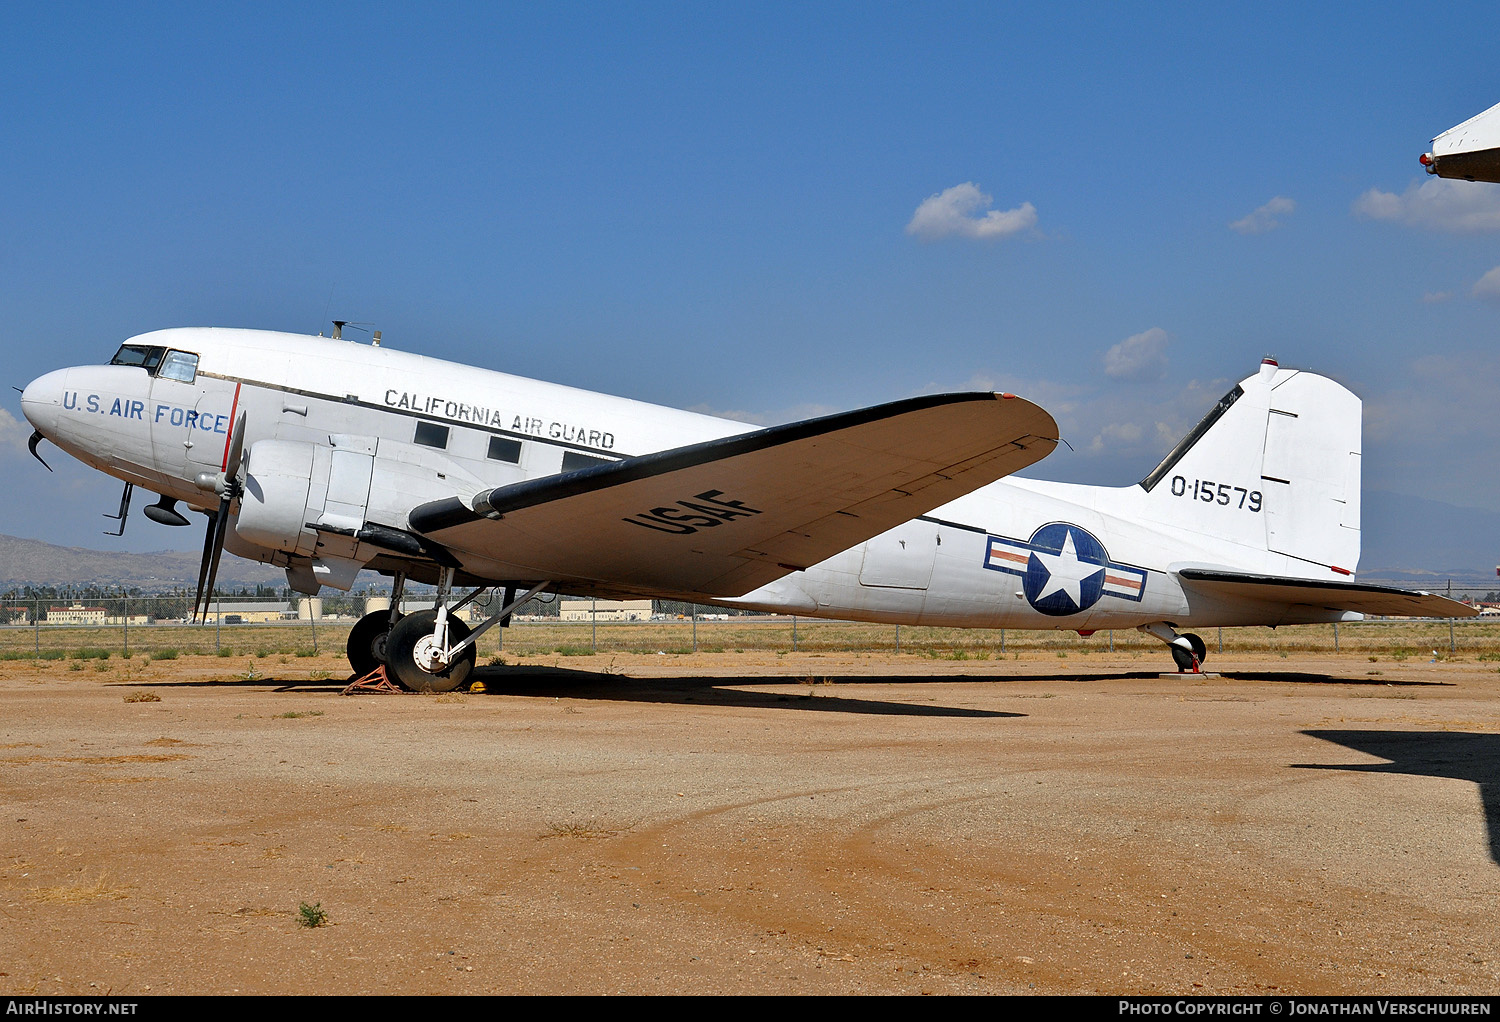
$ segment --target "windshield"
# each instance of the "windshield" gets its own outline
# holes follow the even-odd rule
[[[111,360],[110,365],[140,366],[153,373],[161,361],[166,349],[161,347],[154,347],[139,345],[123,344]]]

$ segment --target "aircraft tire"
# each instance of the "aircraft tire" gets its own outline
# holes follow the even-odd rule
[[[1200,669],[1206,657],[1206,646],[1199,635],[1184,632],[1179,638],[1186,640],[1191,648],[1191,651],[1176,644],[1169,645],[1174,662],[1180,671],[1194,671],[1195,665]]]
[[[346,644],[346,653],[354,674],[361,678],[386,662],[386,647],[391,627],[390,610],[381,610],[365,615],[352,628]]]
[[[446,692],[459,688],[467,679],[477,659],[475,647],[471,646],[442,672],[436,674],[427,672],[417,665],[414,655],[419,642],[432,635],[437,612],[428,610],[404,616],[391,630],[386,644],[387,670],[399,684],[412,691],[425,692]],[[449,616],[449,641],[455,643],[468,637],[470,629],[460,621]]]

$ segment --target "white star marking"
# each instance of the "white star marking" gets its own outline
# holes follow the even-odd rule
[[[1036,598],[1037,603],[1054,593],[1063,592],[1070,597],[1075,607],[1082,608],[1081,582],[1104,571],[1104,566],[1080,560],[1075,551],[1072,531],[1068,529],[1064,545],[1059,555],[1033,551],[1049,574],[1048,581]]]

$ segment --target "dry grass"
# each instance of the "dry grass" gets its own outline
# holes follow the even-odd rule
[[[128,897],[127,890],[112,885],[107,874],[102,873],[93,884],[77,884],[35,889],[31,892],[33,899],[44,902],[75,905],[90,903],[101,900],[121,900]]]
[[[556,822],[548,824],[548,831],[538,836],[540,840],[557,837],[581,839],[601,839],[617,836],[621,831],[606,828],[592,821],[587,822]]]

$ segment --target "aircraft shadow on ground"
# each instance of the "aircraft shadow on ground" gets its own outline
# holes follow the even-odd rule
[[[1479,788],[1487,829],[1491,860],[1500,866],[1500,735],[1464,732],[1305,730],[1304,734],[1390,761],[1382,764],[1291,764],[1297,769],[1338,770],[1447,778],[1474,782]]]
[[[500,668],[476,670],[474,677],[492,694],[550,696],[644,703],[696,704],[727,707],[776,708],[879,715],[996,718],[1027,716],[1020,713],[931,704],[848,698],[835,693],[852,682],[902,684],[941,680],[937,678],[897,677],[846,678],[818,676],[811,679],[783,677],[704,677],[644,678],[559,668]],[[803,690],[795,693],[752,690],[758,687],[783,687],[796,683]]]
[[[708,677],[644,678],[564,668],[538,667],[476,668],[471,680],[484,683],[486,695],[515,695],[640,703],[689,704],[728,707],[792,709],[844,713],[926,717],[1011,718],[1028,716],[1022,713],[930,704],[849,698],[835,694],[837,689],[855,683],[910,684],[948,680],[987,681],[1004,680],[984,677],[954,678],[901,676],[848,678],[818,677],[811,685],[792,677]],[[290,680],[267,677],[252,680],[132,682],[122,684],[122,688],[204,688],[261,689],[276,692],[341,692],[351,680]],[[800,685],[800,692],[745,691],[743,687]]]

